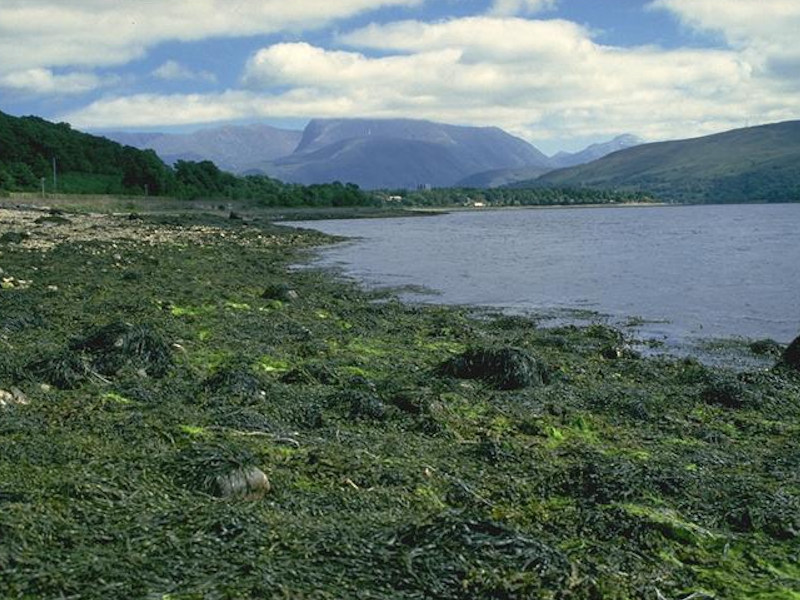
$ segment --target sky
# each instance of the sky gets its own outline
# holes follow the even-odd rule
[[[800,118],[800,0],[25,0],[0,0],[0,111],[19,116],[33,114],[87,131],[189,131],[220,124],[261,122],[300,130],[311,118],[418,118],[463,125],[498,126],[527,140],[547,153],[578,148],[628,132],[650,141],[693,137],[745,126]]]

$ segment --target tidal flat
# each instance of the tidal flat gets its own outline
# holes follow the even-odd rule
[[[737,599],[800,599],[800,372],[779,362],[783,348],[775,348],[775,367],[739,373],[686,358],[639,356],[622,333],[604,325],[541,328],[533,318],[483,314],[470,308],[404,304],[388,293],[367,290],[321,270],[290,268],[332,237],[260,221],[201,213],[108,215],[0,208],[0,598],[247,598],[330,599],[348,598]]]

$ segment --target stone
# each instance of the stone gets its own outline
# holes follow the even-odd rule
[[[215,481],[217,495],[224,498],[237,498],[245,500],[258,500],[262,498],[270,491],[271,487],[270,483],[265,473],[256,467],[241,467],[230,472],[216,476]]]
[[[30,403],[27,397],[19,388],[14,387],[9,390],[11,391],[0,390],[0,408],[13,405],[26,405]]]

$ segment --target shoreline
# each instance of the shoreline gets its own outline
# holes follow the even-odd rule
[[[331,238],[322,234],[205,215],[47,215],[39,213],[0,213],[0,263],[7,286],[0,290],[0,532],[0,596],[109,598],[123,588],[131,597],[268,597],[278,591],[286,597],[509,598],[554,597],[637,599],[661,594],[677,598],[697,591],[723,598],[790,597],[800,578],[794,566],[800,502],[793,462],[800,451],[800,376],[781,369],[737,374],[690,360],[638,357],[614,329],[601,325],[542,329],[530,318],[499,315],[476,320],[465,308],[409,305],[318,270],[289,268]]]

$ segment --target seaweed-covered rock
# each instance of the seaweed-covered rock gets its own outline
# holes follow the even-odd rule
[[[172,365],[171,349],[164,339],[148,325],[138,325],[121,322],[115,322],[93,331],[86,336],[73,342],[69,347],[74,351],[82,351],[91,355],[93,368],[105,375],[114,375],[127,365],[143,371],[150,377],[163,377]]]
[[[481,379],[502,390],[509,390],[542,385],[544,381],[544,370],[535,358],[523,350],[515,348],[473,348],[443,363],[439,368],[440,374],[465,379]]]
[[[780,364],[795,370],[800,371],[800,336],[798,336],[785,350],[781,359]]]
[[[761,356],[768,356],[779,357],[782,352],[782,345],[771,339],[762,339],[760,340],[756,340],[749,344],[749,348],[752,353]]]
[[[260,394],[262,387],[261,381],[251,372],[242,366],[233,365],[229,365],[219,369],[203,382],[203,387],[208,391],[215,394],[221,394],[233,396],[241,398],[254,397]]]
[[[297,291],[293,289],[287,284],[283,283],[271,284],[266,287],[261,296],[265,299],[272,300],[278,300],[284,302],[294,302],[299,299],[299,295]]]

